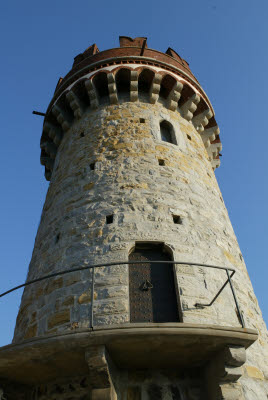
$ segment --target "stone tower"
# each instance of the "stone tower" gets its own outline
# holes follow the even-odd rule
[[[88,400],[161,400],[267,400],[268,392],[268,334],[213,171],[220,165],[221,143],[213,109],[206,94],[184,60],[171,47],[164,53],[147,48],[146,38],[120,37],[120,47],[100,52],[95,44],[76,57],[71,71],[59,81],[45,116],[41,141],[41,163],[45,168],[45,176],[50,182],[26,282],[37,281],[25,287],[17,320],[13,343],[0,349],[0,398],[8,400]],[[49,278],[37,280],[52,274]]]

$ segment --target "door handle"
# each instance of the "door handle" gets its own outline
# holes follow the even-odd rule
[[[142,291],[147,291],[153,288],[153,287],[152,283],[148,280],[145,280],[142,284],[140,288]]]

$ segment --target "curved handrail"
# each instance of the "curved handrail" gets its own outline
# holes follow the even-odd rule
[[[71,273],[74,272],[92,269],[93,273],[92,278],[92,289],[91,287],[92,304],[93,305],[94,297],[94,272],[96,268],[105,267],[111,267],[120,265],[137,264],[157,264],[162,263],[176,265],[181,265],[196,266],[200,267],[217,269],[221,270],[225,270],[227,275],[227,279],[217,293],[213,298],[210,303],[206,304],[197,303],[194,305],[198,308],[210,307],[215,301],[226,286],[229,284],[232,292],[237,311],[242,326],[244,329],[245,325],[244,320],[242,315],[231,279],[235,275],[236,270],[232,268],[224,267],[208,264],[195,263],[191,262],[173,261],[160,261],[117,261],[110,263],[104,263],[84,266],[57,272],[40,277],[29,281],[14,287],[0,294],[0,298],[6,296],[6,295],[19,289],[33,284],[50,278]],[[93,306],[92,306],[92,324],[93,326]]]
[[[136,261],[117,261],[117,262],[97,264],[93,265],[88,265],[81,267],[71,269],[62,271],[54,272],[56,273],[46,275],[39,278],[34,279],[14,287],[0,294],[0,298],[8,294],[21,288],[43,280],[51,278],[59,275],[63,275],[74,272],[90,269],[102,267],[121,265],[131,264],[152,263],[160,263],[173,264],[186,265],[206,267],[225,270],[227,269],[235,273],[235,270],[231,268],[216,266],[215,265],[203,264],[187,262],[173,261],[144,261],[140,262]]]

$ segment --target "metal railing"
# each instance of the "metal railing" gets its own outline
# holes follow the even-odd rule
[[[38,278],[34,279],[12,288],[0,294],[0,298],[10,293],[19,289],[33,284],[47,279],[62,275],[68,274],[74,272],[86,270],[92,270],[91,293],[91,329],[94,325],[94,314],[93,310],[94,300],[95,278],[95,269],[103,267],[111,267],[120,265],[141,264],[162,264],[183,265],[195,267],[209,268],[221,270],[225,271],[227,276],[227,280],[225,282],[215,295],[210,302],[206,304],[200,303],[195,303],[195,308],[200,308],[209,307],[213,305],[213,304],[222,292],[229,283],[233,297],[236,308],[237,314],[240,321],[242,327],[245,328],[245,324],[243,316],[240,310],[238,302],[232,282],[232,278],[236,271],[232,268],[222,267],[213,265],[196,263],[189,262],[171,261],[116,261],[118,262],[96,264],[94,265],[89,265],[85,266],[57,272]]]

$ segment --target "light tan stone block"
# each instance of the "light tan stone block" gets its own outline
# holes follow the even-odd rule
[[[89,183],[83,186],[83,190],[85,191],[89,190],[93,188],[94,184],[92,181],[91,183]]]
[[[37,334],[37,324],[33,324],[35,325],[30,326],[27,330],[25,334],[24,339],[29,339],[36,336]]]
[[[65,323],[70,322],[70,311],[68,308],[67,310],[61,311],[52,315],[48,318],[48,329],[51,329],[55,327],[56,326],[61,325]]]
[[[247,374],[249,377],[261,380],[264,380],[264,377],[262,371],[260,371],[257,367],[246,365],[245,366],[245,370]]]

